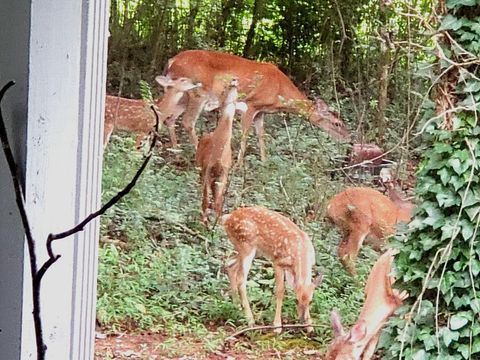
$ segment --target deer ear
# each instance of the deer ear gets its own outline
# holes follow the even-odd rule
[[[340,315],[334,310],[330,314],[331,322],[335,338],[339,337],[344,336],[345,332],[342,324],[341,321]]]
[[[367,332],[366,321],[362,320],[358,322],[358,323],[354,325],[350,331],[349,336],[349,341],[353,342],[357,342],[361,340],[366,336]]]
[[[196,88],[202,87],[203,86],[201,82],[195,83],[192,82],[191,84],[187,85],[185,90],[190,90]],[[188,81],[190,81],[189,79]]]
[[[170,85],[172,83],[172,79],[166,76],[158,76],[154,78],[162,87],[166,87]]]

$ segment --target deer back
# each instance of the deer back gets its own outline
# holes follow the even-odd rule
[[[247,207],[237,209],[230,214],[223,217],[223,221],[224,227],[230,239],[237,251],[241,251],[243,247],[251,248],[255,248],[261,253],[279,265],[288,268],[292,268],[296,275],[301,276],[308,276],[307,281],[311,281],[311,268],[315,262],[315,256],[313,246],[309,237],[296,225],[288,218],[278,213],[262,207]],[[294,269],[297,265],[299,269]]]
[[[142,100],[136,100],[130,99],[107,95],[105,105],[105,125],[113,124],[116,129],[137,132],[148,131],[154,124],[154,118],[152,112],[148,109],[148,105]]]
[[[353,188],[348,188],[333,197],[330,201],[327,207],[327,217],[343,231],[347,231],[354,227],[370,227],[371,235],[381,239],[394,233],[396,223],[403,220],[402,216],[399,216],[399,210],[392,200],[375,189],[364,187],[355,187]]]

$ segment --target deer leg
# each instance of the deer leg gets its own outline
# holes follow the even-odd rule
[[[136,150],[140,150],[141,148],[142,142],[145,137],[145,133],[141,133],[137,135],[135,144],[135,148]]]
[[[222,175],[219,178],[215,183],[214,202],[214,206],[217,219],[218,220],[221,216],[223,212],[224,198],[224,194],[225,194],[228,177],[228,173],[226,171],[222,171]]]
[[[370,339],[365,348],[362,355],[362,360],[368,360],[372,359],[373,354],[374,356],[376,346],[378,342],[380,334],[378,333],[377,333]]]
[[[254,118],[257,112],[252,110],[248,109],[243,115],[241,119],[241,127],[242,135],[241,140],[240,149],[237,160],[238,164],[243,164],[245,154],[248,137],[248,133],[251,126]]]
[[[172,148],[176,148],[178,145],[178,144],[176,136],[175,127],[176,117],[172,116],[171,116],[167,118],[165,122],[168,130]]]
[[[282,308],[285,289],[285,272],[283,268],[279,266],[275,266],[275,287],[276,307],[275,316],[273,326],[281,326],[282,324],[281,314]],[[283,328],[274,329],[274,332],[280,334]]]
[[[113,124],[109,124],[105,123],[104,128],[104,136],[103,145],[105,149],[108,143],[114,128]]]
[[[253,259],[254,259],[256,250],[251,248],[250,251],[243,255],[239,252],[239,261],[237,269],[237,277],[238,289],[240,297],[241,304],[243,309],[249,326],[254,326],[254,319],[253,314],[250,307],[247,295],[246,286],[247,279],[248,273],[251,267]]]
[[[191,143],[196,147],[198,146],[198,138],[195,131],[195,125],[198,118],[206,103],[207,103],[208,97],[206,94],[200,95],[189,95],[186,110],[184,114],[182,123],[184,128],[188,135]]]
[[[261,162],[266,160],[266,150],[264,138],[264,114],[260,114],[255,117],[254,124],[258,140],[258,144],[260,151]]]
[[[227,266],[227,273],[230,283],[230,285],[234,302],[239,301],[239,287],[237,279],[237,275],[239,261],[238,260],[236,256],[235,258],[228,261]]]
[[[356,276],[356,272],[355,263],[359,251],[365,239],[369,232],[368,229],[362,229],[361,227],[356,229],[350,231],[350,232],[346,238],[342,240],[342,242],[338,248],[338,255],[343,265],[346,269],[351,275]]]
[[[210,206],[210,184],[211,180],[207,170],[203,177],[202,185],[203,189],[202,208],[202,222],[205,224],[209,223],[208,222],[208,215],[207,213]]]

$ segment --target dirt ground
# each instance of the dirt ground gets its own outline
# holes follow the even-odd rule
[[[121,335],[109,336],[96,340],[95,353],[95,360],[122,359],[162,360],[164,359],[193,360],[199,359],[224,360],[257,359],[283,359],[322,360],[321,351],[313,349],[297,348],[281,351],[270,347],[264,348],[260,345],[254,345],[248,342],[239,342],[222,344],[216,343],[209,343],[208,339],[202,339],[178,336],[174,338],[159,334],[125,334]]]

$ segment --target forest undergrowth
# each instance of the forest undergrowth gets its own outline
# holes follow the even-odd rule
[[[169,150],[167,142],[161,147],[132,193],[102,218],[97,310],[97,319],[105,333],[160,333],[172,337],[188,334],[202,338],[214,347],[220,346],[228,335],[245,326],[246,322],[240,307],[230,299],[228,280],[224,272],[225,262],[234,252],[220,224],[207,229],[200,221],[200,197],[199,170],[195,168],[193,147],[186,144],[186,136],[182,133],[184,143],[179,151]],[[340,234],[322,219],[328,199],[345,186],[345,175],[353,175],[342,171],[331,171],[343,167],[341,160],[347,150],[345,145],[333,142],[321,131],[302,119],[293,117],[288,120],[278,115],[267,117],[266,126],[269,157],[265,163],[260,162],[255,136],[250,134],[245,169],[235,168],[230,180],[225,206],[230,211],[240,206],[259,205],[282,212],[307,232],[312,239],[316,253],[316,271],[323,273],[323,282],[314,294],[311,310],[315,331],[312,341],[297,333],[289,332],[277,338],[265,333],[254,336],[257,346],[296,347],[301,339],[317,342],[316,348],[324,349],[331,339],[330,310],[337,309],[348,324],[354,323],[363,302],[363,284],[370,268],[377,255],[368,247],[363,247],[358,264],[359,275],[353,279],[341,266],[336,254]],[[103,198],[107,199],[120,189],[137,168],[143,153],[134,150],[134,139],[127,136],[113,136],[104,156]],[[257,324],[271,325],[274,317],[274,273],[270,262],[260,257],[254,261],[248,280],[248,293]],[[295,295],[288,290],[284,305],[284,323],[296,323]],[[235,129],[234,150],[239,142],[239,129]]]

